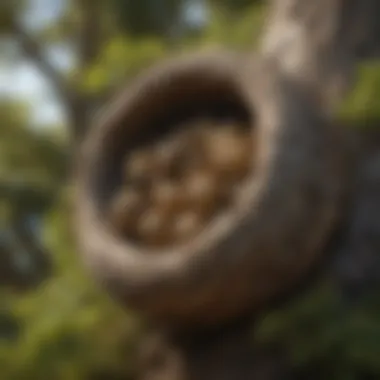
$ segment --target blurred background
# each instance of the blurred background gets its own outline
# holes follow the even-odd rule
[[[75,148],[90,125],[94,113],[125,83],[143,69],[166,56],[182,51],[227,45],[236,49],[253,48],[264,18],[265,2],[255,0],[1,0],[0,7],[0,314],[0,380],[37,379],[41,380],[110,379],[131,379],[133,375],[134,349],[141,330],[140,321],[133,313],[120,309],[95,285],[83,268],[76,252],[72,231],[70,170]],[[321,279],[302,297],[262,317],[252,338],[259,344],[276,344],[286,349],[287,359],[299,374],[311,379],[380,379],[380,291],[362,300],[356,308],[348,311],[341,305],[333,287],[327,279]],[[372,64],[362,68],[357,88],[344,105],[342,115],[352,121],[370,117],[376,120],[380,117],[380,66]]]

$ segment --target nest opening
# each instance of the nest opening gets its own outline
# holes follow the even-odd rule
[[[129,187],[134,186],[133,181],[125,183],[125,163],[134,153],[147,149],[186,131],[192,132],[192,128],[205,121],[216,131],[219,126],[234,125],[235,129],[251,137],[253,129],[253,117],[245,103],[243,96],[239,91],[239,86],[230,78],[208,75],[201,79],[198,71],[195,77],[191,73],[182,77],[169,78],[165,81],[136,89],[134,97],[126,98],[127,102],[118,110],[119,114],[114,123],[106,132],[102,141],[102,148],[97,158],[99,161],[95,165],[98,171],[96,178],[97,183],[90,188],[96,189],[97,193],[94,198],[99,202],[98,207],[103,218],[109,221],[109,213],[110,203],[120,189],[125,186]],[[184,229],[189,228],[185,225],[197,224],[188,216],[183,218]],[[124,234],[125,240],[135,243],[132,235]],[[194,156],[198,155],[199,151],[193,151]],[[131,224],[136,225],[136,221],[132,220]],[[161,235],[157,240],[163,240]],[[160,246],[164,244],[152,244]],[[177,194],[182,191],[178,189]]]

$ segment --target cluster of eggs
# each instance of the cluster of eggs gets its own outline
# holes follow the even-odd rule
[[[209,121],[203,121],[186,125],[158,141],[127,154],[123,163],[123,182],[109,204],[109,219],[118,234],[133,242],[153,248],[164,247],[184,242],[196,236],[215,215],[232,205],[236,196],[236,189],[248,174],[253,162],[253,142],[252,131],[245,125],[234,122],[217,123]]]

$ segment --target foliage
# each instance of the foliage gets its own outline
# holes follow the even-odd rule
[[[380,289],[374,292],[373,296],[366,299],[354,308],[343,304],[333,284],[325,278],[316,284],[300,299],[295,300],[284,309],[266,314],[260,322],[256,334],[256,341],[267,343],[280,343],[286,350],[293,365],[301,372],[309,373],[308,378],[321,378],[344,380],[348,378],[361,379],[366,375],[379,376],[380,372],[379,358],[380,352],[379,336],[380,330],[380,303],[375,298]]]
[[[168,36],[171,30],[177,23],[181,16],[181,10],[183,1],[179,0],[142,0],[138,1],[128,0],[111,0],[111,4],[116,11],[117,19],[122,29],[129,34],[134,36],[155,35]]]
[[[121,35],[119,35],[108,42],[105,46],[101,57],[92,65],[88,69],[81,78],[81,84],[84,91],[89,94],[97,94],[117,85],[126,78],[129,78],[136,74],[143,68],[152,64],[157,60],[165,55],[166,50],[163,41],[154,37],[137,40]]]
[[[359,70],[358,75],[358,81],[356,86],[348,96],[341,108],[340,115],[343,119],[354,121],[373,120],[380,120],[380,66],[378,62],[371,62],[362,65]]]
[[[75,252],[70,201],[72,192],[66,178],[72,151],[67,137],[68,125],[37,129],[31,126],[29,108],[19,100],[0,100],[1,135],[0,142],[0,212],[2,232],[12,229],[13,215],[26,218],[32,214],[39,217],[39,237],[49,252],[55,268],[53,275],[32,291],[22,295],[13,292],[6,288],[0,288],[0,363],[1,379],[8,380],[39,379],[130,379],[133,369],[133,348],[139,335],[140,324],[133,314],[119,309],[89,278]],[[179,22],[179,0],[167,0],[164,5],[157,1],[115,1],[102,3],[104,35],[98,53],[83,69],[73,68],[64,76],[76,91],[89,99],[101,97],[131,78],[144,68],[169,54],[182,50],[220,45],[242,48],[250,46],[261,26],[265,7],[258,1],[208,1],[211,10],[209,23],[196,33],[181,34],[180,44],[173,44],[170,26]],[[285,346],[295,367],[308,373],[320,373],[322,378],[342,380],[361,377],[358,373],[380,377],[380,305],[377,299],[368,299],[355,310],[346,310],[338,301],[332,284],[321,281],[303,297],[279,311],[274,311],[264,316],[256,335],[257,341],[278,342]],[[343,108],[343,115],[348,118],[379,117],[380,69],[376,66],[364,67],[358,86]],[[42,43],[57,43],[75,47],[75,28],[71,28],[78,23],[78,1],[67,1],[67,6],[53,25],[48,25],[36,35]],[[156,15],[157,3],[161,12]],[[165,14],[165,18],[152,20]]]

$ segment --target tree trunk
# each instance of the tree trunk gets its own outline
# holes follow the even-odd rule
[[[358,62],[364,59],[378,57],[380,42],[380,3],[375,0],[351,0],[347,1],[335,0],[272,0],[269,15],[262,40],[261,49],[262,55],[270,59],[275,60],[284,72],[291,77],[308,85],[328,106],[335,105],[348,90],[354,81],[355,68]]]
[[[273,348],[258,348],[254,346],[252,336],[252,322],[248,319],[211,331],[200,331],[181,333],[176,333],[172,331],[166,331],[159,333],[150,333],[141,348],[139,380],[254,380],[279,380],[288,378],[289,372],[285,362],[283,353]]]

